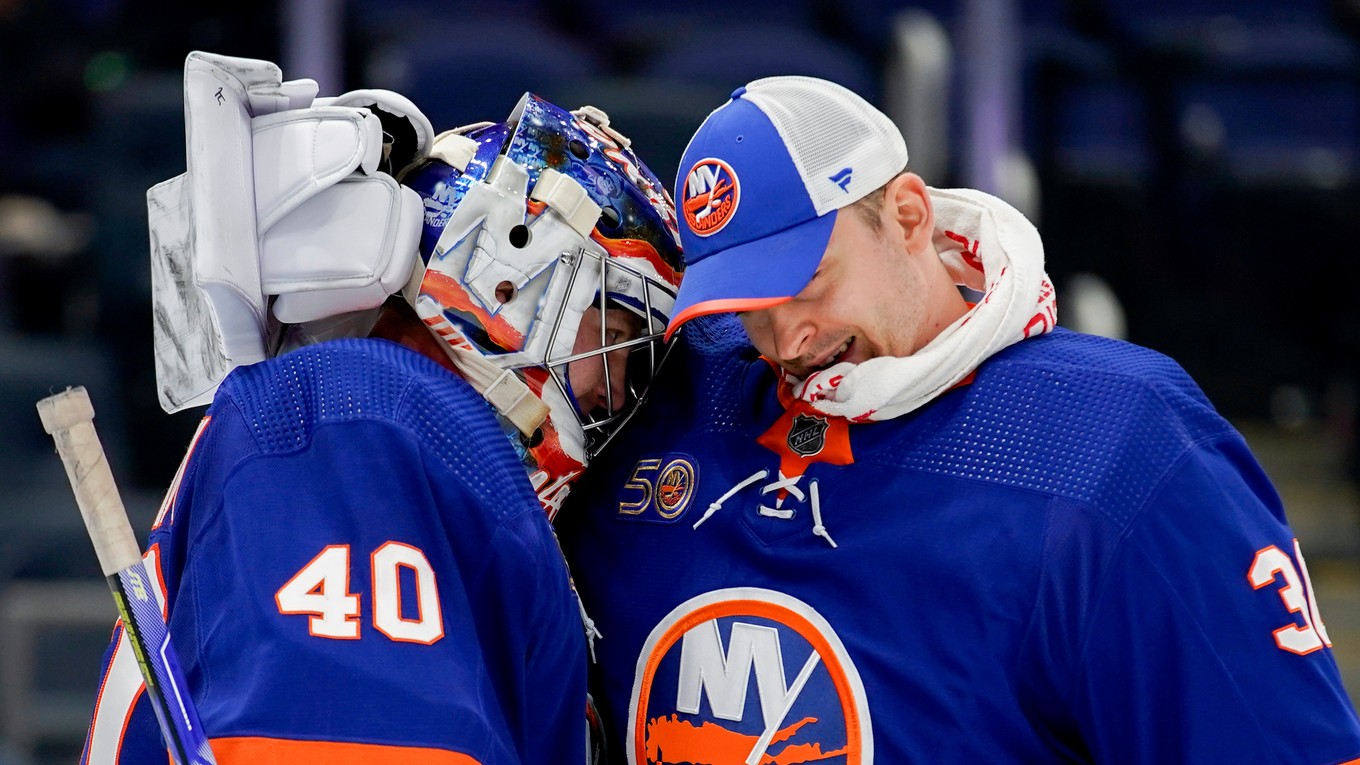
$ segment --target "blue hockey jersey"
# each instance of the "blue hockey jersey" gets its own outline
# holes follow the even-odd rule
[[[173,641],[219,763],[407,763],[449,765],[581,761],[585,752],[585,652],[581,617],[555,538],[517,456],[487,405],[465,382],[418,354],[382,340],[354,339],[325,343],[233,371],[220,388],[151,533],[147,560],[159,578]],[[165,763],[166,753],[129,650],[116,630],[83,763]]]
[[[591,682],[616,762],[727,765],[742,763],[1202,763],[1330,765],[1360,763],[1360,724],[1343,688],[1302,558],[1275,491],[1243,441],[1174,362],[1144,348],[1060,330],[1013,346],[984,363],[973,379],[912,414],[887,421],[839,427],[851,460],[819,459],[831,446],[836,424],[805,413],[778,435],[805,462],[800,480],[780,480],[781,455],[763,445],[783,417],[770,366],[745,347],[741,330],[695,321],[653,399],[576,490],[558,525],[578,588],[601,633]]]

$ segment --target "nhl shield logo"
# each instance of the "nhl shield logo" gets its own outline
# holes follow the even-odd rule
[[[801,457],[809,457],[820,453],[825,446],[827,429],[829,425],[827,419],[800,414],[795,416],[792,422],[787,439],[787,444],[791,452]]]

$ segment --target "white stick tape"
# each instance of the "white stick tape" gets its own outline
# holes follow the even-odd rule
[[[104,576],[110,576],[141,561],[139,547],[126,513],[93,423],[94,411],[86,390],[78,386],[40,400],[37,408],[45,430],[52,436],[76,497],[79,508],[96,551]]]

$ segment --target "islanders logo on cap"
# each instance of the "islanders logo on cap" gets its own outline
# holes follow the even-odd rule
[[[731,166],[718,158],[704,158],[695,163],[684,181],[682,203],[683,217],[690,230],[696,235],[706,237],[717,233],[730,221],[738,206],[740,198],[740,183]]]

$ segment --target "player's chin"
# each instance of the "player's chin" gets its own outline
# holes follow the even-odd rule
[[[586,412],[584,418],[586,423],[600,422],[608,419],[614,415],[601,402]]]
[[[608,419],[609,413],[601,400],[590,402],[578,402],[578,414],[580,422],[584,425],[589,425],[593,423],[598,423]],[[592,404],[587,408],[586,403]]]
[[[588,422],[599,416],[603,409],[602,403],[597,395],[591,394],[577,396],[575,400],[577,411],[580,413],[582,420]]]

